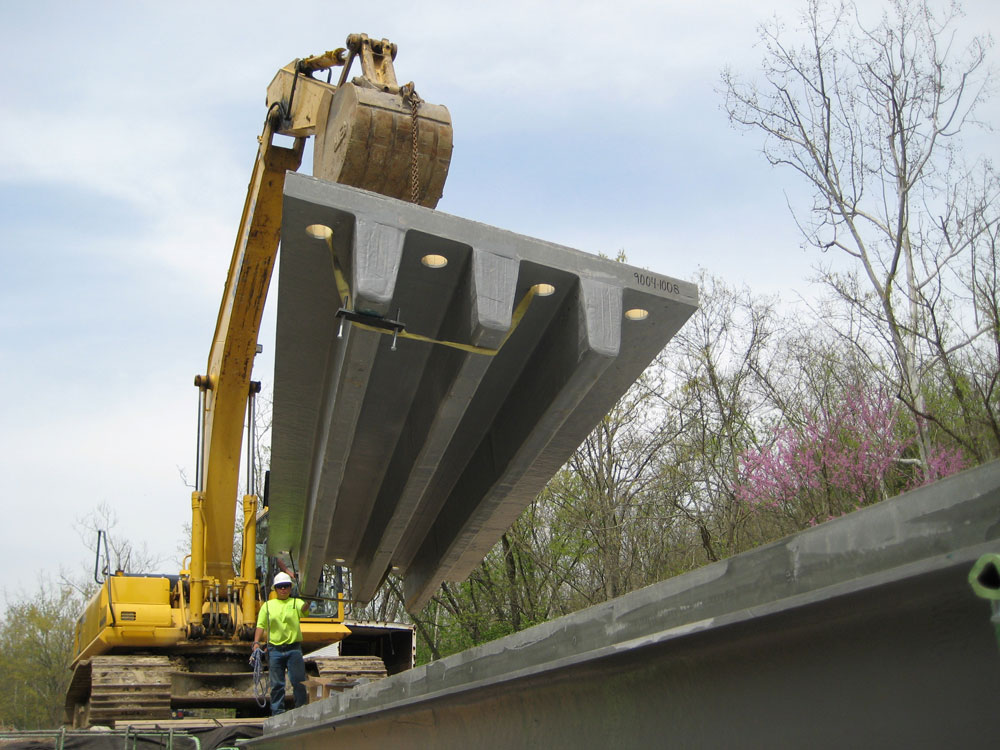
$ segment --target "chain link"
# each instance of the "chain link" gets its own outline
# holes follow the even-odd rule
[[[419,179],[418,156],[418,114],[419,106],[422,100],[416,92],[412,82],[402,87],[401,91],[404,102],[409,104],[411,112],[411,157],[410,172],[411,202],[419,203]]]

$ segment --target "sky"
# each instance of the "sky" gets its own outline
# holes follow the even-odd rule
[[[8,596],[30,590],[41,577],[78,576],[93,566],[92,540],[79,534],[80,521],[106,503],[119,519],[115,530],[163,559],[160,572],[176,572],[190,505],[198,407],[192,376],[203,372],[264,114],[266,87],[276,71],[291,60],[341,46],[350,32],[391,39],[400,48],[394,65],[400,82],[413,80],[421,97],[451,110],[455,149],[440,211],[595,253],[625,252],[630,263],[685,280],[700,268],[790,304],[815,292],[809,281],[817,256],[803,248],[786,204],[803,189],[793,176],[772,170],[760,155],[760,139],[729,127],[719,91],[723,65],[752,76],[761,58],[755,28],[772,15],[794,21],[802,0],[685,2],[681,0],[474,3],[449,1],[356,3],[172,2],[62,2],[0,3],[0,88],[0,472],[4,485],[4,522],[0,524],[0,563]],[[995,33],[1000,27],[1000,2],[968,0],[965,27]],[[274,294],[268,303],[254,378],[271,384]]]

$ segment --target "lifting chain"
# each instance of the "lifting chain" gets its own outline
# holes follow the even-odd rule
[[[411,82],[403,86],[400,90],[404,103],[409,104],[411,111],[411,157],[410,172],[411,202],[419,203],[418,150],[418,114],[419,106],[422,100],[415,90],[415,85]]]

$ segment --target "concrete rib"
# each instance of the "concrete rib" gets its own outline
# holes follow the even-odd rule
[[[430,356],[435,361],[428,364],[402,433],[412,438],[399,444],[390,462],[405,468],[387,474],[398,476],[398,481],[384,483],[376,502],[376,507],[388,507],[388,521],[373,517],[362,547],[373,552],[369,558],[355,558],[352,570],[353,594],[362,601],[371,598],[391,564],[393,555],[416,515],[434,516],[434,499],[428,496],[428,488],[459,423],[475,395],[490,364],[490,358],[436,346]],[[440,338],[448,340],[466,340],[477,346],[496,348],[511,325],[511,311],[515,303],[516,261],[474,249],[472,258],[470,294],[460,295],[458,308],[446,317],[446,325],[439,330]]]
[[[620,327],[603,325],[602,301],[613,309],[616,321],[621,316],[620,291],[593,282],[580,284],[563,308],[561,324],[551,326],[513,389],[518,395],[517,402],[506,402],[492,423],[493,427],[470,461],[452,495],[409,569],[404,584],[406,604],[411,611],[420,611],[442,580],[451,579],[460,559],[477,558],[473,568],[510,524],[494,525],[489,521],[504,508],[523,507],[544,485],[526,487],[525,494],[515,497],[512,491],[568,417],[618,353]],[[464,501],[469,496],[482,498],[474,506]],[[473,542],[485,538],[489,541],[485,549]]]

